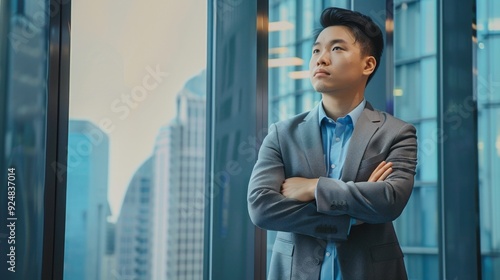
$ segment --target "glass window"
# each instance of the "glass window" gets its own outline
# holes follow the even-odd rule
[[[394,115],[415,125],[417,129],[418,145],[418,163],[414,189],[407,206],[400,217],[395,222],[395,227],[404,253],[409,279],[438,279],[439,275],[438,242],[438,157],[438,144],[441,139],[437,127],[437,101],[439,97],[437,91],[437,61],[436,57],[437,41],[437,7],[435,1],[399,1],[394,6],[394,33],[395,83],[393,91],[394,99]]]
[[[207,9],[201,2],[192,0],[179,2],[154,1],[147,5],[139,2],[72,2],[72,15],[71,62],[67,186],[67,196],[64,279],[203,279],[205,185],[205,155],[206,35]]]
[[[478,112],[478,145],[479,167],[480,215],[480,228],[482,263],[482,279],[496,279],[500,277],[500,208],[498,207],[500,178],[500,132],[500,79],[498,75],[500,68],[500,55],[497,51],[500,47],[500,5],[498,1],[482,0],[476,2],[477,18],[476,28],[477,32],[477,42],[475,50],[477,61],[476,83]]]
[[[421,37],[419,36],[419,25],[414,23],[419,22],[420,8],[420,1],[414,1],[409,3],[404,2],[404,3],[395,6],[394,21],[394,33],[395,59],[413,58],[419,55],[420,49],[417,43]]]
[[[2,265],[0,272],[0,279],[40,279],[42,271],[42,258],[44,238],[44,211],[47,151],[47,112],[49,64],[49,34],[50,10],[48,1],[0,1],[0,74],[0,167],[0,179],[2,185],[0,195],[0,219],[2,224],[0,228],[0,261]]]
[[[436,118],[437,114],[437,99],[436,95],[437,83],[437,65],[435,56],[410,61],[397,61],[395,72],[395,87],[393,91],[394,97],[394,112],[400,118],[409,121],[417,121],[423,118]],[[398,50],[395,50],[396,56]]]

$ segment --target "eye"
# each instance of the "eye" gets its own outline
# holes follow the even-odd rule
[[[313,49],[312,52],[314,54],[319,52],[319,49]]]
[[[334,47],[333,47],[332,51],[341,50],[343,49],[337,46],[336,46]]]

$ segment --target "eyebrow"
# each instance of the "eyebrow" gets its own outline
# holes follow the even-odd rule
[[[337,43],[347,43],[345,40],[341,39],[332,39],[334,40],[330,40],[327,44],[328,45],[333,45]],[[316,45],[321,45],[319,44],[321,43],[316,41],[313,45],[313,47],[318,46]]]

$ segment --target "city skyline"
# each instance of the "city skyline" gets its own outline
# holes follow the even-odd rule
[[[175,116],[175,97],[187,80],[196,75],[206,68],[206,52],[205,47],[207,18],[206,4],[195,0],[179,1],[152,0],[147,3],[131,1],[100,1],[93,0],[72,3],[70,83],[70,119],[89,120],[107,132],[110,141],[109,200],[111,212],[110,221],[116,222],[125,191],[134,173],[151,154],[158,130],[162,126]],[[189,34],[196,34],[196,38],[185,38]]]
[[[87,279],[90,272],[105,277],[144,279],[170,279],[165,277],[185,276],[193,280],[202,275],[203,265],[204,192],[205,184],[204,168],[206,77],[203,72],[189,79],[176,95],[176,114],[169,122],[158,130],[155,146],[151,147],[151,154],[132,175],[126,190],[123,205],[120,209],[116,223],[109,225],[106,218],[109,214],[107,191],[107,176],[99,176],[111,166],[108,161],[109,149],[108,135],[93,123],[85,120],[70,120],[70,132],[68,150],[68,192],[67,231],[66,243],[67,257],[84,261],[85,266],[79,266],[68,259],[64,274],[72,275],[78,274]],[[94,261],[87,260],[87,255],[96,253],[94,249],[89,251],[88,246],[79,246],[76,240],[85,240],[84,245],[95,239],[88,229],[95,225],[101,225],[100,229],[113,230],[112,239],[101,230],[101,241],[92,243],[100,246],[101,255],[94,259],[103,259],[103,264],[96,266]],[[92,199],[97,195],[105,199],[106,209],[104,217],[95,204],[102,204],[102,199]],[[99,221],[95,220],[96,211],[101,214]],[[87,217],[94,220],[88,225]],[[188,261],[190,265],[181,265]]]

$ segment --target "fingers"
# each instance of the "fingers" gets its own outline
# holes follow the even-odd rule
[[[368,182],[375,182],[379,179],[381,175],[384,171],[381,172],[381,171],[386,164],[385,161],[382,161],[376,168],[369,177]]]
[[[386,179],[388,175],[392,172],[392,167],[391,167],[387,168],[377,181],[382,181]],[[392,162],[391,165],[392,166]]]
[[[383,181],[392,171],[392,165],[394,165],[390,162],[388,162],[382,161],[372,173],[369,178],[368,181],[368,182],[372,182]]]

